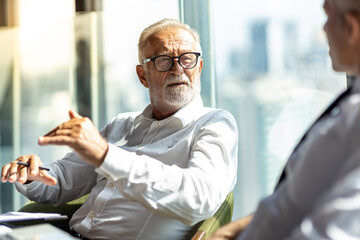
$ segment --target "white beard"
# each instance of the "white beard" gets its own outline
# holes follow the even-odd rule
[[[177,110],[184,106],[193,100],[196,95],[200,93],[201,88],[200,81],[200,77],[199,75],[191,85],[190,80],[186,74],[183,74],[179,76],[170,75],[166,80],[163,88],[149,88],[150,97],[153,105],[156,109],[161,110],[161,109],[166,110],[176,109]],[[175,83],[180,83],[187,83],[177,86],[168,86]]]

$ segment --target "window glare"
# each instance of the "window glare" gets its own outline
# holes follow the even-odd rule
[[[75,5],[73,0],[19,0],[19,24],[21,27],[28,28],[41,25],[50,25],[56,22],[67,20],[71,19],[75,14]]]

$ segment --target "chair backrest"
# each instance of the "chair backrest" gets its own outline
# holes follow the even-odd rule
[[[224,202],[213,216],[203,221],[199,227],[196,233],[192,238],[191,240],[201,240],[205,239],[210,236],[213,232],[222,226],[230,222],[231,222],[232,218],[233,210],[233,205],[234,201],[232,192],[230,192]]]

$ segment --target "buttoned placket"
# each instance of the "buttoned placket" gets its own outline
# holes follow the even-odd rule
[[[108,199],[110,199],[113,194],[115,190],[115,184],[109,180],[108,179],[106,185],[104,188],[98,195],[98,196],[95,201],[87,216],[82,222],[79,227],[83,229],[82,232],[87,232],[91,229],[93,224],[94,224],[94,218],[95,218],[101,214],[103,209],[104,209],[106,202],[107,204]]]

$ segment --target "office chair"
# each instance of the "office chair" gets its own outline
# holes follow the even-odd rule
[[[213,216],[209,218],[204,220],[200,225],[197,231],[191,240],[203,240],[207,238],[208,237],[219,228],[224,225],[230,222],[231,222],[232,218],[234,201],[232,192],[230,192],[223,203],[217,211]]]
[[[70,220],[72,216],[81,206],[86,200],[88,198],[89,194],[87,194],[77,199],[58,206],[54,206],[49,204],[42,204],[31,201],[27,202],[20,210],[17,211],[22,212],[31,212],[54,213],[58,213],[62,215],[66,215],[68,217],[68,221]]]
[[[234,193],[230,192],[224,202],[213,216],[209,218],[198,224],[199,226],[195,234],[191,240],[203,240],[212,234],[215,230],[224,225],[230,222],[232,218],[233,208],[233,194]],[[23,206],[19,211],[22,212],[32,212],[55,213],[59,213],[67,216],[69,221],[76,210],[84,203],[88,196],[88,194],[80,198],[58,206],[54,206],[49,204],[40,204],[30,201]],[[30,222],[20,222],[19,225],[29,225],[37,222],[32,221]]]

